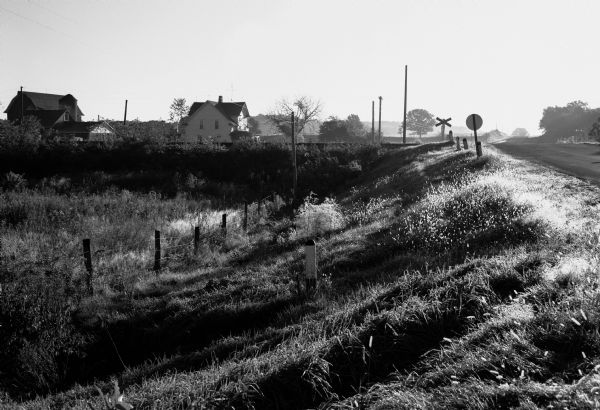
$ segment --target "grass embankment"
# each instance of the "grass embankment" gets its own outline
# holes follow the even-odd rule
[[[167,272],[156,278],[145,275],[130,282],[131,293],[105,292],[81,301],[77,313],[80,323],[94,338],[87,346],[87,357],[71,368],[72,377],[83,385],[20,404],[26,408],[100,405],[95,386],[110,390],[110,376],[117,378],[127,401],[139,408],[363,408],[420,408],[597,407],[600,361],[597,261],[598,190],[574,179],[497,154],[490,147],[479,160],[470,152],[456,152],[448,145],[426,145],[388,153],[358,179],[354,188],[338,198],[340,204],[310,205],[294,221],[275,219],[255,230],[219,264]],[[296,276],[303,270],[303,237],[309,230],[319,232],[320,282],[316,295],[307,299],[297,294]],[[93,374],[101,378],[94,385],[88,382]]]

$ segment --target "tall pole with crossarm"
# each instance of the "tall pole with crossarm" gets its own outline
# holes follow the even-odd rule
[[[403,126],[403,144],[407,143],[406,142],[406,130],[407,110],[407,65],[405,65],[405,79],[404,100],[404,105]]]
[[[381,119],[382,101],[382,96],[379,96],[379,110],[378,129],[378,143],[380,143],[382,142],[381,123]]]
[[[375,143],[375,102],[373,99],[372,104],[372,123],[371,138],[373,143]]]

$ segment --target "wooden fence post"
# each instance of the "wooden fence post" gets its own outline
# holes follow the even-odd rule
[[[481,141],[478,141],[474,144],[476,144],[476,151],[477,157],[481,157],[482,155],[482,150]]]
[[[463,138],[463,148],[466,150],[468,150],[468,142],[466,138]]]
[[[316,245],[314,240],[310,239],[305,244],[305,274],[306,292],[308,293],[312,290],[316,290],[317,278],[317,264]]]
[[[461,147],[460,149],[460,138],[458,137],[456,137],[456,150],[459,151],[460,151]]]
[[[198,254],[200,238],[200,227],[198,226],[197,225],[194,229],[194,255],[196,255]]]
[[[223,213],[225,214],[222,214],[222,221],[221,228],[224,234],[227,230],[227,214]]]
[[[248,226],[248,203],[246,200],[244,203],[244,231],[247,232]]]
[[[160,235],[160,231],[156,230],[155,231],[155,252],[154,265],[154,269],[157,273],[160,271],[161,267],[161,246]]]
[[[90,239],[83,239],[83,255],[85,262],[85,267],[87,271],[87,276],[86,280],[87,292],[90,296],[93,296],[93,285],[92,287],[93,270],[91,256],[91,252]]]

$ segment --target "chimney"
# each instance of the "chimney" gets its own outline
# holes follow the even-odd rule
[[[219,105],[221,103],[223,103],[223,97],[221,96],[219,96],[218,101]]]

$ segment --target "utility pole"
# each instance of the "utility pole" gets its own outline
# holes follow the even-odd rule
[[[372,101],[372,138],[372,142],[375,143],[375,103],[373,99]]]
[[[23,88],[21,85],[20,89],[21,105],[21,124],[23,124],[24,112],[24,101],[23,92]]]
[[[296,199],[297,189],[297,172],[296,149],[295,126],[295,117],[293,111],[291,114],[291,127],[292,147],[292,151],[293,173],[293,202],[295,203]]]
[[[126,125],[127,112],[127,108],[128,100],[126,100],[125,103],[124,118],[123,125]]]
[[[381,125],[381,118],[382,102],[382,98],[383,97],[379,96],[379,114],[378,133],[378,142],[380,143],[382,142]]]
[[[407,109],[407,65],[405,65],[405,80],[404,105],[403,126],[403,144],[407,143],[406,142],[406,129]]]

